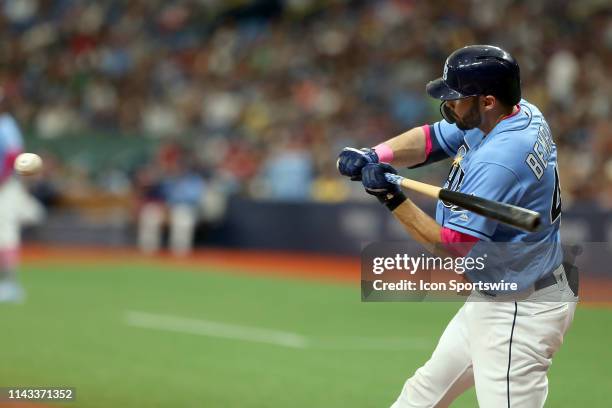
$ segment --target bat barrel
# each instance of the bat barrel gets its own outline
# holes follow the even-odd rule
[[[416,191],[434,198],[438,198],[444,201],[475,213],[507,224],[530,232],[536,231],[539,227],[541,223],[540,214],[534,211],[504,203],[494,201],[475,196],[437,187],[413,180],[408,179],[398,175],[387,173],[384,175],[389,182],[411,190]]]

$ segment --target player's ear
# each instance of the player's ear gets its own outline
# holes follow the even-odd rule
[[[481,97],[481,105],[484,110],[490,110],[494,108],[499,102],[494,96],[490,95],[486,95]]]

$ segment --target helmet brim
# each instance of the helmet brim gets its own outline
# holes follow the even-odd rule
[[[465,98],[470,95],[464,95],[457,91],[450,88],[441,77],[437,79],[429,82],[426,86],[426,91],[428,95],[434,98],[441,100],[453,100]]]

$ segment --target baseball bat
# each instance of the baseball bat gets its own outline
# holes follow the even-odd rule
[[[390,173],[385,173],[385,177],[389,182],[403,187],[455,205],[480,215],[499,221],[517,228],[532,232],[537,230],[541,223],[540,214],[537,212],[516,206],[491,200],[446,189],[409,179]]]

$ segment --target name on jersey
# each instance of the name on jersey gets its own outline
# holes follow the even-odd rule
[[[537,179],[541,179],[548,164],[549,158],[553,151],[554,143],[552,137],[551,131],[547,123],[544,120],[538,131],[537,139],[532,149],[532,152],[527,155],[526,162],[529,167]]]

